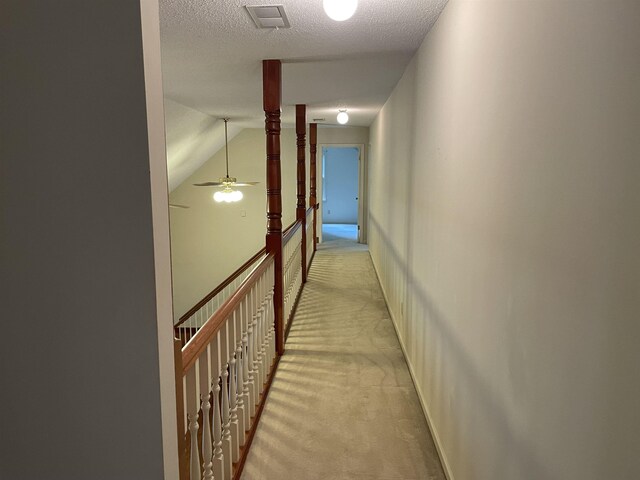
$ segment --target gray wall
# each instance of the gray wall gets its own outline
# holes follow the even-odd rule
[[[3,345],[0,349],[0,479],[151,479],[174,478],[165,449],[175,431],[175,405],[161,405],[161,393],[172,395],[172,357],[159,358],[171,348],[171,303],[157,297],[159,292],[169,293],[168,220],[159,61],[157,4],[148,1],[142,6],[137,2],[35,2],[3,0],[0,19],[1,109],[0,139],[1,287]],[[164,419],[173,417],[173,433],[163,435]],[[159,334],[159,320],[166,322],[165,334]],[[152,95],[156,104],[147,103]]]
[[[322,217],[324,223],[345,224],[358,224],[358,191],[359,149],[355,147],[326,147],[321,150],[324,163],[323,193],[321,191]]]
[[[458,480],[640,479],[638,447],[640,388],[640,254],[640,3],[613,1],[452,1],[445,9],[371,128],[369,246],[422,399],[452,477]]]

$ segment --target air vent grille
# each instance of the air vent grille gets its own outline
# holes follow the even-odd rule
[[[290,25],[287,17],[283,5],[265,5],[261,6],[245,6],[252,19],[258,28],[289,28]]]

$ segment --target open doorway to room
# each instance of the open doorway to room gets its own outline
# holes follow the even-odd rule
[[[353,241],[359,241],[359,180],[360,158],[361,151],[359,146],[323,146],[322,151],[322,202],[322,241],[342,240]]]

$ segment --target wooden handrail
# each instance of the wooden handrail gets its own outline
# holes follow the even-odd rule
[[[302,225],[302,221],[297,220],[291,227],[287,229],[286,234],[283,235],[283,245],[285,245],[293,236],[301,226]]]
[[[174,328],[179,326],[185,322],[209,301],[221,292],[243,273],[248,268],[266,253],[266,247],[264,247],[255,254],[214,289],[182,316],[181,316],[179,320],[174,326]]]
[[[269,266],[274,259],[274,254],[266,254],[248,277],[244,279],[238,288],[224,303],[202,327],[182,350],[182,376],[186,375],[188,371],[195,363],[197,359],[206,349],[212,338],[220,329],[227,319],[233,312]]]
[[[311,206],[307,208],[306,212],[306,216],[308,216],[313,212],[314,208],[315,207]]]
[[[283,239],[285,238],[291,229],[295,226],[298,221],[299,220],[296,220],[290,224],[285,230],[284,228],[283,235]]]

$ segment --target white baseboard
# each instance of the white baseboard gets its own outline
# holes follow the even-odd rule
[[[439,457],[447,480],[454,480],[447,458],[442,448],[440,438],[434,425],[428,408],[421,391],[418,386],[413,366],[407,354],[404,342],[399,332],[397,323],[393,312],[389,306],[390,304],[388,297],[383,284],[380,280],[380,276],[375,262],[369,251],[372,263],[388,310],[407,365],[427,423],[429,427]]]

